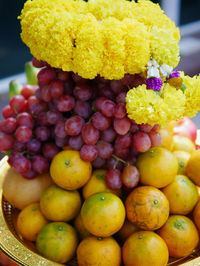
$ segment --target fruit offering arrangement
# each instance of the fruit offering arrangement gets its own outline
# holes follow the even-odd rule
[[[27,0],[20,16],[22,29],[21,38],[28,46],[34,56],[32,62],[26,64],[27,85],[20,85],[16,80],[10,83],[10,102],[2,110],[3,119],[0,123],[0,150],[8,155],[8,164],[2,172],[4,198],[14,207],[20,210],[16,224],[16,230],[23,239],[34,242],[38,253],[54,262],[65,263],[76,257],[79,265],[110,265],[140,266],[151,265],[162,266],[168,263],[169,257],[180,258],[190,255],[199,243],[199,218],[200,152],[196,143],[197,127],[188,117],[193,117],[200,109],[200,77],[191,78],[180,71],[174,70],[179,61],[179,31],[158,5],[142,0],[137,3],[123,0],[93,0],[85,1],[45,0]]]

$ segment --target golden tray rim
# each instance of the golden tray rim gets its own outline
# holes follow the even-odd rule
[[[20,237],[17,233],[13,223],[10,227],[9,220],[7,222],[4,207],[5,205],[11,209],[12,207],[3,197],[2,185],[1,174],[0,176],[0,199],[1,203],[0,210],[0,250],[14,262],[20,265],[27,266],[31,266],[35,265],[40,266],[59,266],[63,265],[49,260],[41,256],[30,249],[25,245]],[[200,265],[200,244],[198,248],[195,252],[188,256],[168,263],[168,265],[196,266]],[[0,174],[7,163],[7,156],[0,160]],[[71,264],[70,262],[66,265],[70,266]],[[71,265],[75,265],[74,263]]]

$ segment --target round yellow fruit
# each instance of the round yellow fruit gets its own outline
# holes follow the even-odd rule
[[[45,188],[46,188],[53,183],[51,178],[50,177],[48,173],[40,175],[35,178],[30,180],[26,179],[21,175],[15,172],[14,168],[9,167],[3,174],[4,181],[3,182],[3,194],[6,200],[13,206],[21,210],[32,203],[39,202],[41,195]]]
[[[50,166],[50,174],[54,182],[60,187],[69,190],[75,190],[85,185],[91,176],[92,167],[90,162],[83,161],[80,157],[80,153],[78,151],[70,150],[66,150],[59,152],[53,159]]]
[[[183,176],[186,172],[186,167],[191,155],[191,154],[185,151],[174,151],[173,154],[174,154],[178,161],[178,173],[176,174],[183,174]]]
[[[173,134],[167,129],[160,129],[159,132],[161,136],[162,141],[161,142],[160,147],[166,148],[167,149],[171,151],[173,150]]]
[[[121,251],[120,247],[116,241],[112,237],[104,238],[99,238],[92,236],[94,237],[89,237],[83,240],[79,245],[77,249],[77,255],[78,265],[81,266],[90,266],[88,265],[95,266],[120,266],[121,264]]]
[[[173,150],[173,151],[180,150],[178,151],[182,150],[185,151],[189,153],[191,153],[195,151],[195,146],[193,142],[188,138],[183,136],[178,135],[174,135],[173,138],[174,145]]]
[[[78,214],[80,210],[81,206],[81,199],[80,195],[78,191],[68,191],[61,188],[55,185],[51,185],[43,191],[40,201],[40,207],[42,212],[47,219],[53,221],[69,221],[75,218]]]
[[[197,151],[193,152],[189,160],[187,165],[186,172],[187,176],[197,185],[200,186],[200,150],[195,150]]]
[[[54,222],[46,225],[45,225],[39,233],[37,237],[36,243],[36,247],[39,253],[43,256],[55,262],[61,263],[65,263],[72,259],[75,253],[78,242],[78,238],[75,229],[70,225],[66,223],[62,222]]]
[[[117,236],[120,240],[123,244],[129,236],[134,233],[140,230],[136,224],[131,222],[127,219],[126,219],[121,229],[118,231]]]
[[[27,240],[31,241],[35,241],[37,236],[37,235],[40,231],[48,222],[46,218],[43,215],[40,209],[39,203],[33,203],[24,208],[19,214],[17,218],[17,228],[22,237]]]
[[[87,237],[91,236],[91,235],[86,229],[83,223],[82,218],[80,212],[79,214],[76,218],[74,222],[74,226],[78,233],[79,237],[81,240]]]
[[[117,196],[121,196],[121,190],[112,190],[107,187],[105,180],[106,173],[107,171],[103,169],[97,169],[99,170],[94,170],[91,177],[88,182],[84,186],[82,191],[84,199],[86,199],[90,196],[97,193],[102,192],[111,192],[117,195]]]
[[[178,163],[176,158],[173,153],[166,149],[161,147],[156,147],[149,149],[147,152],[140,154],[136,162],[136,165],[139,171],[140,175],[140,182],[145,185],[148,185],[153,186],[157,188],[162,188],[166,186],[171,183],[174,179],[177,173],[178,169]]]
[[[83,223],[86,229],[93,235],[103,237],[107,237],[112,235],[119,231],[123,224],[125,219],[125,209],[124,205],[119,197],[112,193],[106,192],[101,192],[103,193],[98,193],[91,196],[85,201],[82,207],[81,211],[81,215]]]

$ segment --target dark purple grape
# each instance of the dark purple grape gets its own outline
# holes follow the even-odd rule
[[[98,141],[96,145],[97,147],[98,152],[98,156],[104,159],[106,159],[110,158],[113,152],[113,148],[112,144],[109,143],[105,141],[100,140],[102,141]]]
[[[32,129],[31,129],[28,127],[24,126],[20,126],[20,128],[19,126],[15,132],[15,136],[18,141],[22,143],[26,143],[32,139]]]
[[[88,123],[84,125],[82,129],[82,137],[84,142],[89,145],[95,145],[99,138],[99,133],[98,129],[97,129],[90,123]]]
[[[89,103],[87,102],[81,101],[77,101],[74,108],[75,113],[80,116],[84,118],[85,119],[89,117],[91,113],[91,108]]]
[[[104,130],[108,129],[111,125],[111,119],[107,117],[106,117],[99,112],[95,112],[97,113],[94,113],[91,120],[92,120],[92,122],[93,126],[99,130],[103,131]]]
[[[56,146],[57,146],[61,148],[68,145],[68,137],[62,138],[61,138],[57,136],[55,136],[55,142]]]
[[[47,122],[51,125],[55,125],[58,121],[63,119],[62,113],[56,110],[50,110],[47,112],[47,116],[46,119],[47,117]]]
[[[109,143],[113,142],[117,134],[116,133],[113,128],[112,129],[111,127],[101,132],[100,136],[101,140],[103,140],[107,142],[111,142]]]
[[[12,165],[17,173],[22,174],[30,170],[31,168],[31,161],[23,156],[22,156],[18,158],[13,161]]]
[[[64,119],[62,120],[60,120],[56,123],[54,131],[56,136],[60,138],[64,138],[63,139],[67,136],[67,134],[65,130],[65,124],[66,120]]]
[[[52,160],[55,155],[60,151],[58,147],[53,143],[44,143],[42,148],[42,152],[45,158],[49,159],[47,160]]]
[[[68,135],[72,136],[76,136],[80,134],[84,123],[83,117],[82,119],[80,116],[73,116],[68,119],[67,120],[65,123],[65,130]]]
[[[80,151],[80,156],[82,160],[91,162],[92,161],[96,159],[98,154],[98,153],[97,149],[95,145],[85,145],[87,144],[83,145]]]
[[[108,187],[109,188],[113,190],[120,189],[122,186],[121,176],[121,172],[117,169],[112,169],[108,171],[107,171],[105,180]]]
[[[99,157],[97,157],[93,162],[92,160],[92,166],[95,168],[99,168],[97,169],[102,168],[105,166],[106,160]]]
[[[42,173],[48,172],[49,167],[49,163],[47,159],[44,157],[40,155],[35,155],[34,157],[33,155],[32,162],[32,167],[35,172],[39,174],[44,174]]]
[[[18,152],[22,152],[25,151],[27,146],[26,147],[26,143],[22,143],[17,140],[15,140],[13,146],[13,150]]]
[[[44,126],[40,126],[42,127],[37,127],[35,131],[35,135],[38,140],[41,141],[47,141],[49,139],[50,135],[50,133],[51,133],[49,128]]]
[[[27,148],[30,153],[36,154],[41,152],[41,142],[37,139],[34,139],[30,140],[27,144]]]
[[[79,151],[83,145],[84,143],[84,142],[81,135],[77,135],[79,136],[73,136],[69,138],[69,143],[68,143],[70,147],[74,149],[75,150]]]

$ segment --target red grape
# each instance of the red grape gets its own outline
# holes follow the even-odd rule
[[[30,169],[30,170],[24,173],[23,172],[23,177],[27,179],[32,179],[37,176],[37,173],[32,169]]]
[[[73,95],[74,83],[72,79],[68,79],[64,84],[64,94],[69,95]]]
[[[121,176],[123,184],[127,187],[129,188],[133,188],[137,186],[139,182],[139,173],[138,169],[135,166],[129,165],[125,167],[124,168]]]
[[[115,118],[121,119],[125,117],[126,115],[126,107],[124,103],[119,103],[115,106],[114,113]]]
[[[124,166],[124,165],[121,161],[117,161],[115,158],[111,157],[108,159],[107,159],[106,163],[107,169],[110,169],[108,170],[115,168],[119,170],[122,170]]]
[[[114,100],[115,99],[115,95],[113,91],[108,87],[103,86],[100,90],[100,96],[105,97],[109,99]]]
[[[136,123],[132,123],[130,128],[130,132],[133,133],[137,132],[138,130],[139,132],[139,127]]]
[[[126,86],[130,86],[134,81],[135,78],[134,75],[129,74],[125,74],[124,76],[125,77],[121,79],[121,83]]]
[[[32,167],[35,172],[39,174],[44,174],[42,173],[48,172],[49,167],[49,163],[47,159],[40,155],[35,155],[34,157],[33,155],[32,162]]]
[[[121,174],[119,170],[117,169],[113,169],[109,170],[106,174],[106,176],[105,180],[108,187],[109,188],[113,190],[120,189],[122,187]]]
[[[34,121],[32,117],[29,113],[25,112],[18,114],[17,117],[17,125],[20,126],[24,126],[28,127],[32,129],[34,126]]]
[[[91,162],[92,161],[97,157],[98,153],[97,148],[93,145],[85,145],[87,144],[83,145],[80,151],[80,156],[82,160]]]
[[[94,103],[95,108],[97,111],[101,111],[102,109],[102,103],[106,100],[108,99],[105,97],[100,97],[96,99]]]
[[[30,111],[30,106],[35,103],[39,101],[36,97],[37,96],[32,95],[34,96],[30,96],[27,101],[28,101],[28,108]]]
[[[5,152],[8,151],[12,150],[14,142],[14,138],[12,136],[8,135],[0,135],[0,150]]]
[[[134,86],[135,88],[141,85],[146,83],[146,82],[145,78],[141,77],[139,74],[135,74],[134,77],[134,79],[131,84],[132,89]]]
[[[70,147],[74,149],[79,151],[83,145],[84,143],[83,139],[82,139],[81,135],[77,135],[79,136],[73,136],[69,138],[69,143],[68,143]]]
[[[121,135],[117,136],[115,143],[115,145],[122,149],[127,148],[131,145],[132,139],[130,134],[124,134],[126,135]]]
[[[83,141],[87,144],[92,145],[96,144],[97,140],[98,142],[99,137],[99,133],[98,129],[97,129],[90,123],[88,123],[84,125],[82,129],[82,135]]]
[[[115,94],[118,94],[123,90],[124,86],[120,80],[111,80],[110,82],[110,86],[112,90]]]
[[[69,73],[65,71],[60,70],[58,73],[58,79],[64,82],[66,82],[69,78]]]
[[[74,108],[74,112],[78,115],[84,118],[85,119],[89,117],[91,113],[91,108],[89,103],[87,102],[81,101],[77,101]]]
[[[125,105],[126,94],[128,93],[124,92],[121,92],[117,97],[116,99],[117,103],[124,103]]]
[[[42,126],[41,127],[37,127],[35,131],[35,135],[38,140],[41,141],[47,141],[49,139],[50,135],[50,129],[48,127]]]
[[[74,90],[74,94],[75,98],[81,101],[85,101],[89,100],[92,96],[92,91],[91,87],[90,87],[87,85],[83,85],[85,84],[77,86],[76,86]]]
[[[39,140],[35,139],[31,139],[27,144],[27,148],[29,152],[34,154],[39,153],[40,153],[41,149],[41,142]]]
[[[33,58],[32,61],[33,66],[37,68],[41,68],[45,66],[47,64],[43,61],[38,60],[35,58]]]
[[[116,132],[120,135],[123,135],[127,134],[131,126],[130,118],[129,120],[127,117],[123,117],[125,118],[119,119],[115,118],[114,121],[114,128]]]
[[[64,91],[64,85],[62,81],[60,80],[55,80],[56,81],[52,81],[50,84],[50,94],[52,98],[58,98],[63,95]]]
[[[98,141],[96,145],[97,147],[98,152],[98,156],[104,159],[106,159],[110,158],[113,152],[113,146],[109,143],[105,141],[101,140],[102,141]]]
[[[10,101],[10,105],[13,110],[17,113],[23,112],[25,107],[26,103],[24,96],[20,95],[16,95],[12,97]]]
[[[157,124],[153,126],[152,131],[155,131],[159,129],[160,127],[161,126]]]
[[[88,81],[77,74],[73,73],[72,72],[72,77],[75,82],[79,84],[84,84]]]
[[[14,162],[15,161],[20,158],[24,156],[20,153],[15,151],[13,151],[13,152],[9,154],[8,161],[8,162],[12,167]]]
[[[42,148],[42,152],[45,158],[49,159],[47,160],[52,160],[55,155],[60,151],[58,147],[53,143],[48,142],[50,143],[45,143]]]
[[[105,99],[102,103],[101,107],[101,111],[103,114],[104,115],[107,117],[112,117],[114,115],[115,109],[115,103],[112,101],[108,99],[106,101]]]
[[[41,126],[48,126],[51,124],[48,123],[47,116],[47,112],[41,112],[37,118],[37,124]]]
[[[23,126],[19,126],[15,132],[15,136],[18,141],[24,143],[25,143],[31,140],[32,138],[32,131],[29,127]]]
[[[144,132],[149,133],[152,129],[154,127],[148,124],[142,124],[140,125],[139,126],[140,130]]]
[[[51,96],[50,89],[49,85],[44,85],[42,86],[41,87],[41,96],[43,101],[48,103],[49,102],[51,101],[53,97]]]
[[[149,150],[151,146],[151,142],[150,138],[148,134],[144,132],[139,132],[141,131],[137,132],[136,132],[133,137],[133,144],[137,151],[141,152],[145,152]]]
[[[102,130],[100,136],[101,138],[101,139],[107,142],[113,142],[117,134],[116,133],[113,128],[111,128],[111,127],[103,131]]]
[[[93,161],[92,162],[92,166],[95,168],[99,168],[97,169],[102,168],[105,166],[106,160],[99,157],[95,157],[97,158]]]
[[[65,112],[69,111],[73,109],[75,105],[75,102],[73,97],[69,95],[64,95],[59,98],[58,99],[57,104],[56,102],[57,109],[61,112]]]
[[[42,112],[47,111],[47,110],[48,107],[46,103],[39,101],[40,102],[36,102],[32,104],[29,108],[30,113],[37,116],[38,115]]]
[[[55,78],[56,80],[56,73],[54,69],[52,68],[46,67],[48,68],[45,68],[41,69],[37,76],[39,84],[47,84],[54,80]]]
[[[80,116],[73,116],[68,119],[67,120],[65,123],[65,130],[68,135],[72,136],[76,136],[80,134],[84,123],[83,117],[82,119]]]
[[[110,127],[111,123],[111,119],[107,117],[106,117],[102,114],[99,112],[95,112],[97,113],[94,113],[91,119],[92,121],[93,126],[99,130],[103,131],[104,130],[108,129]]]
[[[2,133],[6,133],[10,134],[14,132],[17,126],[17,122],[15,118],[11,117],[9,118],[5,119],[7,120],[0,121],[0,130]]]
[[[13,146],[13,150],[15,151],[22,152],[26,150],[26,143],[22,143],[17,140],[15,140]]]
[[[13,117],[15,114],[14,110],[12,109],[10,105],[6,105],[2,110],[2,114],[5,119],[11,117]]]
[[[22,174],[29,171],[31,168],[31,164],[30,160],[26,158],[23,156],[15,160],[14,161],[12,165],[17,173]]]
[[[114,154],[118,157],[126,160],[129,154],[129,148],[123,148],[123,149],[120,147],[115,145],[114,148]]]
[[[55,136],[55,143],[57,146],[61,148],[67,145],[68,145],[68,137],[62,138],[61,138],[57,136]]]
[[[42,93],[40,88],[36,90],[35,95],[38,100],[42,100]]]
[[[151,147],[161,146],[160,145],[162,141],[162,138],[160,134],[159,133],[155,131],[151,131],[148,135],[149,135],[151,142]]]
[[[63,119],[62,113],[56,110],[49,110],[47,113],[46,119],[47,117],[47,122],[51,125],[53,125],[57,123],[58,121]]]
[[[36,91],[38,88],[38,86],[36,85],[31,85],[28,84],[24,85],[20,93],[20,94],[24,96],[24,98],[28,99],[29,97],[33,96]]]
[[[63,139],[67,136],[67,134],[65,130],[65,121],[67,120],[62,119],[64,120],[60,120],[56,123],[54,131],[56,136],[60,138],[64,138]]]

